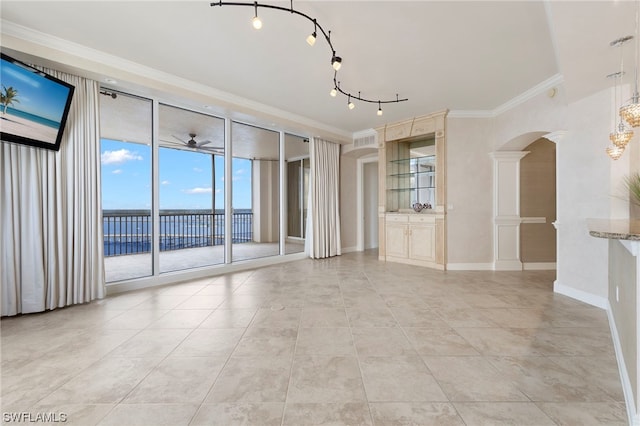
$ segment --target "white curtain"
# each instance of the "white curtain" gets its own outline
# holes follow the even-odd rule
[[[310,143],[310,185],[305,246],[305,253],[314,259],[318,259],[341,255],[341,246],[339,196],[340,145],[313,137]]]
[[[101,219],[100,180],[99,115],[98,105],[99,87],[97,82],[46,69],[42,70],[76,87],[64,135],[59,152],[3,142],[0,142],[0,263],[1,311],[2,316],[43,311],[104,297],[105,292],[104,283],[103,248]]]

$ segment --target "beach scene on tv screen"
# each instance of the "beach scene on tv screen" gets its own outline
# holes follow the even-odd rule
[[[0,68],[0,130],[5,133],[55,145],[69,92],[69,88],[47,79],[31,71],[3,59]]]

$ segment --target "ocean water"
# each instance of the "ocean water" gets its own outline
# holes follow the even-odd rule
[[[15,116],[21,118],[56,129],[60,128],[60,123],[56,121],[52,120],[29,113],[22,111],[16,109],[8,106],[7,110],[7,114]],[[0,105],[0,111],[4,111],[4,107]]]

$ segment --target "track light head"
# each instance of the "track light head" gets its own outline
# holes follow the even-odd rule
[[[317,36],[317,22],[314,18],[313,23],[314,21],[314,29],[313,33],[306,38],[307,43],[311,46],[312,46],[315,44]]]
[[[355,108],[355,104],[351,101],[351,97],[349,94],[348,99],[348,108],[351,110]]]
[[[342,58],[338,56],[335,55],[335,52],[331,60],[332,68],[333,66],[334,70],[338,71],[341,67]]]
[[[254,16],[252,20],[252,24],[255,29],[258,30],[262,28],[262,22],[258,16],[257,12],[257,8],[258,6],[257,2],[254,2]]]
[[[314,45],[316,41],[317,33],[314,31],[313,33],[309,35],[306,39],[306,41],[310,46],[314,46]]]

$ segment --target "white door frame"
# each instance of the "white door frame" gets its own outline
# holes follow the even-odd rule
[[[356,185],[357,191],[357,198],[356,215],[357,213],[356,228],[357,233],[356,242],[356,251],[364,251],[364,166],[368,163],[378,162],[378,153],[357,159],[357,181]]]

